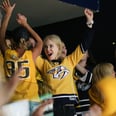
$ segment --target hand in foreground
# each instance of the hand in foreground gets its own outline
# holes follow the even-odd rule
[[[33,114],[32,116],[43,116],[44,115],[45,107],[50,104],[53,103],[53,100],[51,99],[47,100],[45,100],[36,110]]]
[[[19,70],[15,72],[13,76],[10,78],[12,79],[5,83],[0,82],[0,106],[1,106],[7,103],[7,101],[8,103],[13,94],[17,86],[20,81],[19,75],[22,70],[22,68],[19,69]]]
[[[102,116],[102,112],[101,108],[97,105],[96,104],[92,106],[91,106],[89,110],[84,116]]]

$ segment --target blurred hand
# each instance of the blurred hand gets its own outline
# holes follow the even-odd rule
[[[90,110],[83,116],[102,116],[102,112],[101,108],[97,105],[96,104],[92,106],[91,105]]]
[[[9,101],[13,94],[20,80],[20,78],[18,77],[20,73],[22,70],[22,68],[19,69],[19,70],[15,72],[13,76],[10,78],[12,79],[5,83],[0,82],[0,106],[7,103]]]
[[[33,114],[32,116],[43,116],[44,115],[45,107],[50,104],[53,103],[53,100],[51,99],[47,100],[45,100],[36,110]]]

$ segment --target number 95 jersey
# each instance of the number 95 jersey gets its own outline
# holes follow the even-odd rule
[[[20,65],[23,69],[20,74],[19,77],[21,80],[17,88],[16,89],[15,93],[13,97],[13,102],[14,100],[25,99],[37,99],[38,97],[38,87],[37,82],[35,77],[36,73],[36,70],[32,55],[32,51],[30,50],[25,51],[25,53],[20,57],[18,57],[18,55],[16,51],[14,50],[8,49],[7,51],[6,49],[5,58],[5,68],[6,74],[8,79],[12,77],[12,75],[15,71],[19,69]]]

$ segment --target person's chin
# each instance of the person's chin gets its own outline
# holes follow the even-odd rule
[[[49,61],[50,59],[51,61],[51,57],[47,57]]]
[[[53,57],[52,57],[47,58],[51,61],[52,60],[54,60]]]

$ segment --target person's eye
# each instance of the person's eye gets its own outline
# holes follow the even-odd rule
[[[50,48],[53,48],[53,45],[50,45]]]

